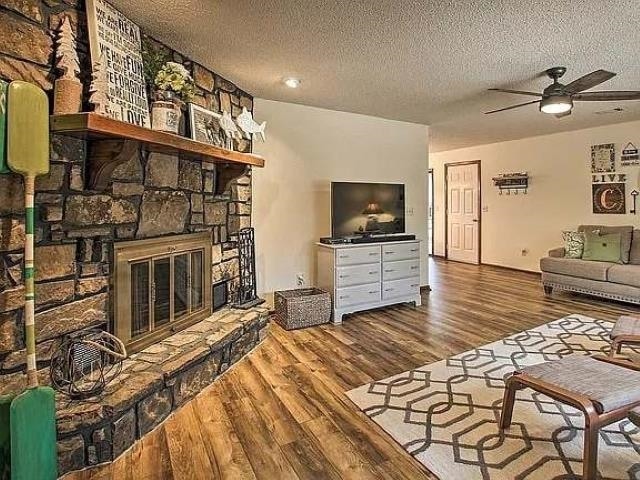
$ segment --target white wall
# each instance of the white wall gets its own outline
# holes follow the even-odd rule
[[[416,234],[418,238],[426,241],[428,148],[428,127],[424,126],[279,102],[256,99],[254,112],[258,122],[267,121],[267,143],[255,142],[254,151],[266,158],[266,168],[253,170],[253,224],[256,230],[256,259],[259,291],[269,297],[273,291],[296,287],[296,274],[303,273],[309,285],[315,281],[315,243],[320,237],[330,235],[330,181],[347,181],[398,182],[406,184],[407,231]],[[423,241],[422,285],[428,283],[426,256],[427,248]]]
[[[640,122],[626,123],[505,142],[431,154],[430,161],[435,177],[435,253],[442,256],[445,250],[444,187],[444,163],[478,160],[482,162],[482,203],[484,211],[482,215],[482,262],[539,272],[538,261],[550,248],[561,245],[561,230],[575,229],[578,224],[640,225],[640,215],[597,215],[592,213],[590,152],[591,144],[616,143],[618,173],[627,173],[627,212],[630,208],[630,191],[639,186],[640,166],[619,168],[619,153],[629,141],[640,147]],[[500,196],[491,179],[499,174],[528,170],[530,177],[530,188],[527,195]],[[530,252],[523,257],[522,249],[526,249]]]

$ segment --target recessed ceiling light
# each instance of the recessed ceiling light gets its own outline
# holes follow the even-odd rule
[[[299,79],[293,77],[289,77],[284,79],[284,83],[287,87],[292,88],[294,89],[299,87],[300,83],[301,83]]]

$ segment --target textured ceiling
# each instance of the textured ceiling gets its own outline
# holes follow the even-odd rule
[[[437,151],[611,123],[640,119],[640,102],[578,103],[572,116],[559,120],[539,113],[535,105],[486,117],[483,111],[526,101],[529,97],[485,92],[490,87],[542,90],[550,81],[540,73],[553,65],[567,65],[566,83],[599,67],[619,73],[617,77],[596,89],[640,89],[640,6],[638,0],[457,0],[195,0],[182,2],[171,0],[110,0],[149,33],[223,75],[258,97],[432,125],[432,151]],[[286,89],[281,82],[285,76],[298,76],[303,82],[298,90]],[[595,114],[622,105],[623,113]]]

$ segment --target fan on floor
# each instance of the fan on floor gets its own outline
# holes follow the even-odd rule
[[[558,81],[566,72],[566,67],[556,67],[546,70],[546,73],[554,82],[541,93],[495,88],[488,90],[508,93],[540,97],[540,100],[531,101],[484,113],[491,114],[534,104],[539,104],[540,111],[544,113],[553,114],[558,118],[562,118],[571,114],[574,102],[579,101],[615,101],[640,100],[640,91],[606,91],[584,92],[612,78],[617,74],[603,70],[598,70],[588,74],[566,85]]]

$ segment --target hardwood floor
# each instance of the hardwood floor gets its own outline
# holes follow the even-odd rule
[[[485,266],[479,267],[437,260],[429,262],[432,292],[423,296],[423,307],[398,306],[349,316],[340,328],[330,325],[287,333],[274,324],[268,337],[263,344],[114,463],[67,476],[68,480],[127,479],[374,479],[435,479],[350,402],[343,393],[363,384],[456,354],[572,313],[613,320],[623,313],[640,312],[638,308],[577,295],[557,294],[551,299],[544,298],[538,275]]]

